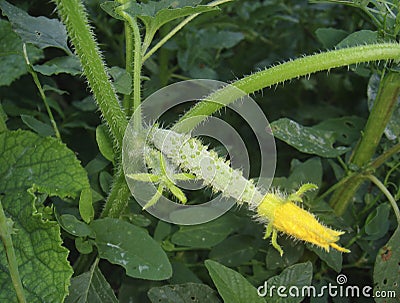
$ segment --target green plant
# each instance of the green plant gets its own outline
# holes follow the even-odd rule
[[[1,18],[0,27],[5,42],[1,50],[4,78],[0,84],[6,86],[0,109],[1,174],[0,234],[4,245],[0,251],[0,299],[9,302],[109,302],[142,300],[144,288],[151,302],[172,302],[178,297],[194,298],[201,302],[220,302],[215,291],[203,283],[212,281],[224,302],[264,302],[254,287],[267,281],[275,285],[309,285],[313,279],[322,285],[342,270],[355,279],[359,270],[375,283],[375,290],[398,289],[398,228],[389,240],[389,234],[400,221],[397,203],[399,196],[399,170],[398,159],[400,127],[398,123],[400,80],[397,66],[400,59],[398,1],[340,2],[360,8],[364,15],[356,21],[368,20],[358,32],[354,27],[355,21],[347,21],[351,34],[325,26],[316,31],[316,37],[330,50],[288,61],[245,76],[212,93],[195,105],[167,130],[153,128],[150,141],[137,141],[149,148],[147,161],[152,173],[127,177],[159,184],[157,191],[146,207],[154,205],[166,189],[183,203],[197,197],[188,197],[169,179],[201,178],[215,190],[252,205],[254,197],[263,202],[256,210],[260,218],[269,222],[265,235],[272,235],[272,246],[262,239],[262,226],[250,220],[248,210],[232,211],[217,220],[197,226],[175,226],[141,213],[131,196],[122,167],[121,152],[129,117],[133,114],[133,126],[138,135],[147,130],[142,121],[140,105],[145,96],[175,79],[202,77],[227,77],[223,61],[242,68],[233,58],[250,48],[249,61],[257,60],[257,47],[252,47],[252,40],[258,40],[274,49],[275,44],[256,31],[293,20],[311,20],[309,14],[326,23],[325,4],[315,4],[315,9],[272,1],[232,3],[228,0],[217,0],[203,5],[201,0],[107,1],[101,3],[102,13],[97,2],[85,2],[95,26],[90,28],[87,9],[80,0],[55,0],[56,9],[65,27],[56,19],[30,16],[19,8],[1,0],[0,8],[9,21]],[[276,120],[271,125],[274,135],[297,150],[295,154],[306,161],[293,161],[289,178],[275,178],[274,185],[288,191],[299,190],[287,196],[272,191],[263,197],[252,183],[233,170],[213,151],[207,151],[199,140],[188,141],[185,134],[238,98],[233,87],[249,94],[298,78],[341,67],[349,67],[362,77],[370,77],[368,88],[371,109],[365,125],[361,117],[333,117],[325,110],[322,122],[312,127],[304,126],[287,118]],[[237,173],[247,192],[241,197],[223,187],[225,180],[209,180],[194,166],[180,159],[187,154],[162,153],[161,143],[172,134],[182,150],[192,145],[203,152],[202,156],[214,159],[225,172]],[[64,113],[61,85],[77,98],[82,99],[82,89],[76,90],[54,75],[61,73],[77,76],[81,72],[87,80],[96,104],[90,98],[72,102]],[[343,248],[336,244],[341,233],[322,226],[311,215],[297,207],[290,219],[304,215],[293,229],[282,223],[287,217],[276,213],[277,205],[293,205],[304,200],[305,205],[328,225],[348,231],[342,240]],[[117,49],[124,44],[126,56],[122,59],[106,58],[119,64],[124,61],[126,68],[106,67],[93,30]],[[16,100],[14,88],[31,81],[27,78],[16,79],[28,71],[41,96],[34,106]],[[307,103],[300,99],[310,95],[318,97],[317,77],[298,83],[300,119],[307,123]],[[322,247],[353,252],[344,257],[337,251],[326,252],[308,244],[282,240],[283,250],[277,243],[277,230]],[[96,141],[101,154],[95,157],[80,146],[85,128]],[[348,73],[328,75],[329,87],[339,95],[341,86],[349,85]],[[297,51],[292,40],[272,33],[271,38],[287,42],[288,57],[295,57]],[[297,232],[308,214],[316,231],[311,235]],[[235,16],[232,23],[215,14],[225,5],[228,13]],[[258,15],[259,11],[272,11],[267,23]],[[88,162],[84,170],[73,150],[82,151],[81,160]],[[220,31],[206,27],[209,14]],[[76,57],[67,45],[67,33],[74,48]],[[99,108],[102,120],[90,112]],[[323,192],[303,193],[321,187]],[[122,25],[124,34],[113,35]],[[16,61],[15,68],[7,69],[9,63]],[[34,131],[14,130],[25,126]],[[290,299],[299,303],[304,296]],[[252,20],[246,25],[238,25],[244,20]],[[42,64],[42,58],[53,58]],[[389,140],[381,138],[386,131]],[[113,290],[119,290],[118,301]],[[173,286],[159,281],[168,280]],[[318,157],[306,158],[306,154]]]

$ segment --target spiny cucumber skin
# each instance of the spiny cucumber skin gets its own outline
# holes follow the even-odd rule
[[[179,133],[169,130],[153,128],[149,137],[152,144],[166,155],[172,162],[181,167],[181,169],[188,171],[197,177],[203,179],[205,184],[209,186],[216,192],[221,192],[223,196],[234,198],[240,205],[244,202],[248,203],[252,207],[257,205],[263,200],[263,195],[250,179],[249,181],[243,176],[241,171],[230,167],[230,163],[219,157],[215,151],[208,151],[206,146],[203,145],[198,139],[192,138],[188,135]]]

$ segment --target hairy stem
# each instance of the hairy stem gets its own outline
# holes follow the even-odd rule
[[[26,302],[24,291],[18,269],[18,265],[12,240],[11,236],[12,230],[12,221],[6,217],[0,200],[0,237],[3,243],[7,258],[8,268],[11,278],[18,300],[18,302],[22,303]]]
[[[250,75],[232,83],[232,85],[247,94],[253,93],[264,88],[272,86],[294,78],[308,75],[316,72],[349,65],[364,62],[383,60],[400,59],[400,44],[396,43],[384,43],[380,44],[365,45],[330,51],[304,57],[290,61],[284,63]],[[232,94],[232,90],[229,86],[219,90],[212,94],[205,100],[197,104],[190,110],[174,125],[173,130],[180,132],[185,132],[192,129],[207,117],[211,115],[223,107],[236,100],[237,96]]]
[[[58,128],[51,110],[49,106],[43,89],[36,72],[33,69],[28,57],[26,49],[26,44],[23,44],[23,54],[28,68],[28,72],[30,73],[39,92],[44,104],[54,131],[57,138],[61,140],[61,137]]]
[[[120,216],[127,206],[129,198],[131,194],[126,182],[124,173],[121,167],[116,171],[114,177],[114,181],[113,186],[107,200],[104,208],[101,215],[102,218],[107,217],[117,218]]]
[[[386,126],[390,119],[395,108],[400,90],[400,73],[390,72],[382,78],[376,99],[364,129],[363,135],[359,143],[353,153],[350,162],[360,168],[362,168],[370,162],[378,146]],[[359,187],[363,183],[363,178],[352,178],[351,180],[334,192],[330,201],[330,204],[334,209],[337,215],[342,215],[347,208]]]
[[[135,114],[134,121],[134,126],[137,130],[141,128],[141,112],[135,110],[139,109],[141,101],[141,83],[142,57],[142,44],[139,27],[136,18],[134,18],[124,11],[122,6],[116,10],[120,16],[124,18],[130,29],[129,33],[131,34],[130,41],[133,37],[133,50],[132,48],[132,44],[129,50],[132,54],[129,55],[133,57],[130,70],[128,71],[131,75],[133,80],[133,89],[130,98],[128,112],[129,116],[133,113]]]
[[[124,113],[119,103],[118,98],[110,81],[96,41],[90,28],[86,11],[82,3],[78,0],[54,0],[57,6],[58,12],[67,28],[68,33],[75,48],[76,53],[80,59],[84,74],[88,81],[101,112],[118,144],[122,146],[122,139],[128,122]]]

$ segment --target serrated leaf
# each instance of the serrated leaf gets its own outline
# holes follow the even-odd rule
[[[217,262],[210,260],[206,260],[205,265],[213,281],[225,303],[246,303],[250,302],[255,303],[265,303],[264,299],[259,296],[256,288],[247,281],[242,275],[235,271]]]
[[[7,16],[15,31],[25,43],[30,43],[42,49],[49,47],[55,47],[64,50],[67,54],[72,55],[72,53],[67,44],[67,32],[65,27],[58,19],[50,19],[42,16],[38,17],[33,17],[29,15],[24,11],[15,6],[14,6],[3,0],[0,0],[0,8],[3,12],[3,14]]]
[[[103,156],[108,160],[112,162],[114,162],[114,158],[113,141],[109,132],[106,125],[99,125],[96,129],[96,140],[99,147],[99,149]]]
[[[211,247],[221,242],[231,233],[238,228],[237,223],[237,218],[231,215],[227,214],[219,218],[209,222],[201,224],[189,226],[180,226],[180,230],[173,234],[171,240],[175,244],[185,246],[201,248],[206,248]]]
[[[38,134],[44,137],[49,136],[54,136],[55,134],[54,130],[50,125],[36,119],[35,117],[27,115],[21,115],[21,118],[25,125],[27,125],[27,126]]]
[[[73,76],[81,74],[81,67],[79,59],[75,56],[66,56],[62,57],[58,57],[48,61],[41,65],[34,65],[33,68],[35,71],[47,76],[56,75],[63,73],[69,74]]]
[[[215,291],[205,284],[189,283],[184,284],[176,285],[167,285],[160,287],[155,287],[151,288],[148,292],[148,297],[152,303],[204,303],[202,302],[218,303],[220,302]]]
[[[280,302],[285,303],[297,303],[301,302],[304,298],[302,291],[302,287],[311,285],[312,278],[313,274],[313,268],[311,262],[307,261],[309,262],[303,263],[299,263],[291,266],[283,270],[282,273],[267,280],[263,287],[263,295],[265,291],[265,296],[268,302],[276,303]],[[282,287],[286,287],[279,292],[284,295],[278,295],[277,291],[278,287]],[[299,290],[298,294],[294,291],[288,292],[291,287],[295,288]]]
[[[163,280],[172,276],[172,267],[165,253],[158,242],[157,242],[143,229],[124,221],[110,218],[95,220],[89,225],[96,233],[95,242],[99,252],[100,257],[106,259],[111,263],[120,265],[124,267],[128,276],[144,279],[155,280]]]
[[[62,245],[59,225],[54,222],[42,219],[42,215],[35,210],[35,192],[44,193],[51,196],[68,197],[76,197],[83,188],[89,186],[88,179],[85,171],[81,166],[74,153],[58,140],[49,137],[43,138],[31,132],[25,131],[6,131],[0,135],[0,192],[4,194],[2,201],[6,215],[14,221],[14,226],[17,231],[12,237],[22,282],[28,302],[62,302],[67,293],[70,278],[72,274],[72,269],[67,260],[68,252]],[[7,263],[4,249],[0,245],[0,302],[17,302],[7,267]]]
[[[0,49],[0,86],[8,85],[21,76],[28,72],[25,60],[22,53],[22,42],[19,36],[12,30],[11,25],[7,20],[0,19],[0,34],[1,38]],[[31,45],[27,45],[27,52],[31,63],[34,63],[43,57],[43,51]]]
[[[394,298],[387,297],[383,298],[374,298],[377,303],[399,303],[400,285],[400,277],[399,273],[400,261],[400,229],[398,227],[386,245],[383,246],[379,251],[376,258],[374,269],[373,277],[375,285],[374,292],[379,291],[382,293],[385,290],[387,295],[390,290],[393,295],[393,291],[395,291],[396,297]]]
[[[384,132],[386,137],[390,140],[394,140],[400,136],[400,95],[397,100],[397,104],[387,125]],[[378,74],[373,74],[370,78],[368,85],[367,93],[368,97],[368,107],[371,112],[371,110],[378,93],[379,88],[380,84],[380,78]]]
[[[89,271],[71,279],[70,293],[66,299],[64,303],[119,303],[112,289],[99,269],[95,263]]]
[[[245,235],[235,235],[226,239],[220,243],[213,247],[209,254],[209,258],[214,260],[224,265],[232,267],[238,266],[242,264],[251,260],[256,254],[261,243],[259,240],[251,236]]]
[[[349,150],[349,148],[343,146],[335,147],[333,146],[335,142],[335,136],[333,131],[324,131],[310,127],[303,126],[294,121],[287,118],[283,118],[271,123],[271,128],[275,137],[280,139],[303,153],[314,154],[319,156],[328,158],[340,156],[341,155]]]

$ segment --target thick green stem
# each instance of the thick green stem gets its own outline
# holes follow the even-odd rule
[[[390,119],[395,108],[400,90],[400,73],[390,72],[381,79],[379,91],[368,119],[361,140],[354,151],[350,160],[350,163],[362,168],[370,162],[378,146],[386,126]],[[357,177],[359,178],[353,178],[343,186],[333,193],[330,204],[334,209],[337,215],[342,215],[347,208],[364,179]]]
[[[23,44],[23,52],[26,63],[28,68],[28,72],[30,73],[39,92],[45,106],[46,110],[48,114],[56,137],[61,140],[61,137],[58,128],[51,110],[49,106],[43,89],[36,72],[33,69],[26,51],[26,44]]]
[[[375,151],[378,146],[387,124],[391,117],[397,103],[397,99],[400,91],[400,73],[392,72],[382,78],[380,85],[379,91],[365,127],[363,135],[360,142],[354,152],[350,161],[351,163],[361,167],[370,161],[375,152]]]
[[[75,48],[76,53],[80,59],[84,74],[87,78],[101,112],[117,142],[121,146],[124,133],[128,123],[125,115],[119,103],[118,98],[110,81],[96,41],[89,25],[86,11],[82,3],[78,0],[54,0],[57,6],[57,9],[63,21],[67,28],[68,33]]]
[[[26,301],[23,286],[20,277],[18,269],[18,265],[12,240],[11,236],[12,230],[12,221],[6,218],[2,205],[0,200],[0,237],[3,243],[7,258],[8,268],[15,291],[19,302],[21,303],[25,303]]]
[[[102,218],[106,217],[110,217],[117,218],[120,216],[127,206],[129,198],[131,194],[129,189],[126,183],[125,176],[121,167],[114,175],[114,183],[109,196],[106,202],[105,206],[101,215]]]
[[[349,65],[364,62],[384,60],[400,59],[400,44],[396,43],[385,43],[381,44],[366,45],[335,50],[304,57],[275,66],[248,76],[232,83],[234,87],[238,88],[247,94],[253,93],[266,87],[270,87],[291,79],[311,74],[316,72]],[[233,94],[233,90],[229,86],[219,90],[212,94],[205,100],[197,104],[182,117],[173,128],[174,131],[184,132],[192,129],[202,121],[223,107],[236,100],[238,95]]]

